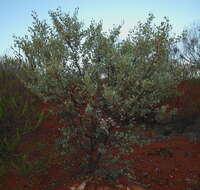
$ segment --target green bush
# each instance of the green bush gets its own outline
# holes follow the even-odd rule
[[[115,183],[120,175],[131,177],[132,169],[130,162],[121,156],[132,151],[132,145],[136,143],[142,145],[143,143],[134,132],[134,125],[140,123],[144,123],[146,117],[155,112],[155,105],[158,105],[162,99],[176,93],[176,86],[183,77],[182,69],[177,63],[172,52],[177,42],[178,38],[170,35],[171,27],[167,18],[157,26],[153,24],[154,17],[151,13],[145,23],[139,22],[137,27],[132,30],[126,39],[120,42],[119,37],[121,26],[115,27],[108,33],[103,32],[103,28],[102,23],[91,22],[91,24],[86,28],[83,23],[78,20],[77,11],[72,15],[62,13],[59,9],[49,13],[53,23],[51,27],[44,21],[40,21],[37,15],[33,14],[33,26],[29,28],[30,35],[20,38],[15,38],[15,46],[21,50],[18,54],[23,59],[19,60],[25,65],[29,65],[25,72],[29,74],[29,81],[23,80],[27,87],[45,100],[57,101],[58,115],[64,126],[61,130],[62,138],[57,141],[61,153],[69,155],[66,161],[66,168],[71,169],[75,168],[77,177],[94,177],[107,179]]]
[[[20,69],[20,65],[13,59],[6,57],[0,59],[0,161],[1,171],[3,171],[3,168],[8,168],[15,159],[24,153],[18,155],[17,149],[21,141],[23,136],[32,131],[36,129],[39,125],[43,117],[43,115],[38,109],[36,105],[36,101],[38,100],[37,96],[30,92],[22,83],[18,77],[18,75],[21,75],[22,73]]]

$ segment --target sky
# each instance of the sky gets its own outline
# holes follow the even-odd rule
[[[75,8],[79,8],[79,17],[85,24],[89,24],[92,19],[96,21],[103,21],[104,29],[106,31],[114,25],[118,25],[124,22],[121,36],[125,37],[130,29],[136,25],[138,21],[145,21],[149,13],[153,13],[156,18],[155,19],[158,23],[162,20],[164,16],[168,17],[175,33],[180,34],[184,28],[195,22],[200,22],[200,0],[0,0],[0,33],[1,31],[0,39],[0,56],[7,54],[12,55],[11,47],[13,44],[13,35],[19,36],[21,37],[28,34],[27,30],[32,24],[31,12],[36,11],[41,20],[45,19],[50,22],[48,14],[48,10],[54,10],[60,6],[63,12],[72,13],[74,12]]]

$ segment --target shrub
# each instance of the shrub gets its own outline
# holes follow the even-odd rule
[[[185,79],[181,81],[177,87],[178,91],[177,95],[173,96],[170,96],[162,101],[160,105],[165,109],[163,109],[163,113],[158,113],[156,119],[157,126],[155,125],[157,129],[163,131],[161,130],[166,131],[168,135],[172,133],[185,134],[193,133],[194,135],[198,136],[199,131],[199,127],[198,122],[199,124],[200,102],[200,84],[199,86],[200,79],[197,77],[192,77],[192,79],[190,75],[190,77]]]
[[[38,100],[37,96],[33,94],[24,86],[20,80],[17,75],[21,75],[20,67],[15,60],[7,57],[2,57],[0,64],[0,163],[1,167],[0,170],[5,170],[2,168],[10,167],[12,162],[14,162],[21,155],[17,153],[17,149],[24,135],[32,131],[38,127],[42,119],[42,113],[40,113],[36,106],[36,100]]]
[[[182,47],[180,53],[180,58],[185,65],[188,71],[188,75],[191,77],[199,77],[200,53],[200,37],[200,24],[198,23],[193,23],[193,24],[186,27],[182,34],[182,38],[181,45]]]
[[[108,33],[103,32],[102,23],[91,22],[91,24],[86,28],[83,23],[78,20],[76,10],[73,16],[63,13],[59,10],[49,12],[53,25],[49,26],[45,21],[40,21],[35,13],[33,15],[33,26],[29,28],[30,37],[15,38],[15,46],[21,50],[17,55],[22,63],[29,66],[26,72],[31,74],[29,76],[29,81],[24,80],[25,85],[45,100],[57,101],[58,114],[64,126],[60,131],[63,136],[57,143],[62,154],[67,154],[66,167],[71,170],[75,167],[77,177],[92,177],[107,179],[113,182],[117,182],[117,178],[121,175],[131,177],[132,170],[130,162],[121,156],[132,151],[132,145],[136,143],[143,144],[134,132],[134,125],[140,123],[144,123],[146,118],[155,111],[155,105],[158,105],[162,99],[168,97],[176,92],[175,87],[182,78],[182,71],[173,56],[172,51],[178,39],[170,36],[171,27],[167,19],[158,26],[153,25],[154,16],[150,14],[146,22],[144,23],[139,22],[137,27],[131,31],[126,39],[120,42],[119,37],[121,26],[115,27]]]

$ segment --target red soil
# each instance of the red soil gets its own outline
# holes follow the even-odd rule
[[[167,139],[169,140],[158,141],[142,147],[136,146],[134,153],[126,157],[126,159],[133,159],[136,163],[132,166],[135,171],[136,178],[139,183],[144,185],[146,190],[190,190],[200,190],[200,143],[195,143],[184,137],[180,136]],[[0,178],[0,190],[68,190],[72,182],[70,176],[66,173],[61,164],[62,160],[53,148],[54,142],[58,134],[58,127],[61,126],[52,114],[50,115],[37,130],[24,138],[24,144],[19,149],[22,151],[30,151],[30,161],[39,160],[39,159],[43,160],[45,164],[43,165],[44,169],[43,171],[37,170],[34,167],[29,174],[25,175],[20,174],[13,171],[6,175]],[[47,104],[41,104],[44,111],[48,109]],[[46,146],[41,148],[36,147],[39,142]],[[46,153],[49,153],[49,157],[45,158]],[[126,183],[126,180],[121,179],[122,183]],[[155,135],[151,131],[149,135]]]

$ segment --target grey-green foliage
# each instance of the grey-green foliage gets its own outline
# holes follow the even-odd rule
[[[174,93],[172,87],[177,85],[182,78],[182,69],[176,62],[173,56],[172,51],[178,39],[170,36],[171,27],[167,19],[158,26],[153,25],[152,22],[154,17],[150,14],[146,23],[140,23],[131,31],[126,39],[121,43],[116,56],[117,58],[117,65],[115,68],[114,76],[115,76],[114,85],[109,85],[109,82],[104,84],[105,89],[104,96],[108,101],[108,105],[110,102],[111,111],[112,108],[122,115],[122,117],[128,118],[136,121],[138,117],[145,117],[155,109],[154,106],[160,103],[160,101]]]
[[[57,143],[60,148],[62,155],[66,153],[73,158],[66,161],[68,169],[72,166],[79,166],[77,173],[78,176],[85,176],[92,175],[112,180],[117,178],[120,174],[130,176],[131,168],[127,161],[121,159],[121,155],[125,154],[132,151],[132,145],[136,143],[142,143],[133,131],[134,125],[155,111],[156,107],[164,97],[166,98],[174,93],[173,89],[182,78],[182,72],[173,56],[172,51],[178,39],[170,35],[171,27],[167,18],[158,26],[153,24],[154,17],[151,13],[144,24],[139,22],[137,26],[130,32],[127,38],[122,41],[119,40],[121,26],[114,27],[108,32],[103,32],[103,24],[92,21],[88,27],[78,20],[77,13],[77,9],[71,17],[69,14],[62,13],[60,9],[48,12],[52,21],[52,25],[48,25],[45,21],[40,21],[37,15],[33,14],[33,26],[29,28],[30,35],[20,38],[15,37],[15,46],[21,51],[16,51],[16,56],[24,65],[25,70],[30,76],[22,81],[33,91],[46,100],[53,100],[58,102],[58,115],[61,121],[66,127],[60,130],[63,138],[59,139]],[[78,152],[81,157],[76,157]],[[62,101],[59,105],[59,103],[62,97]],[[118,172],[114,171],[118,168]]]

